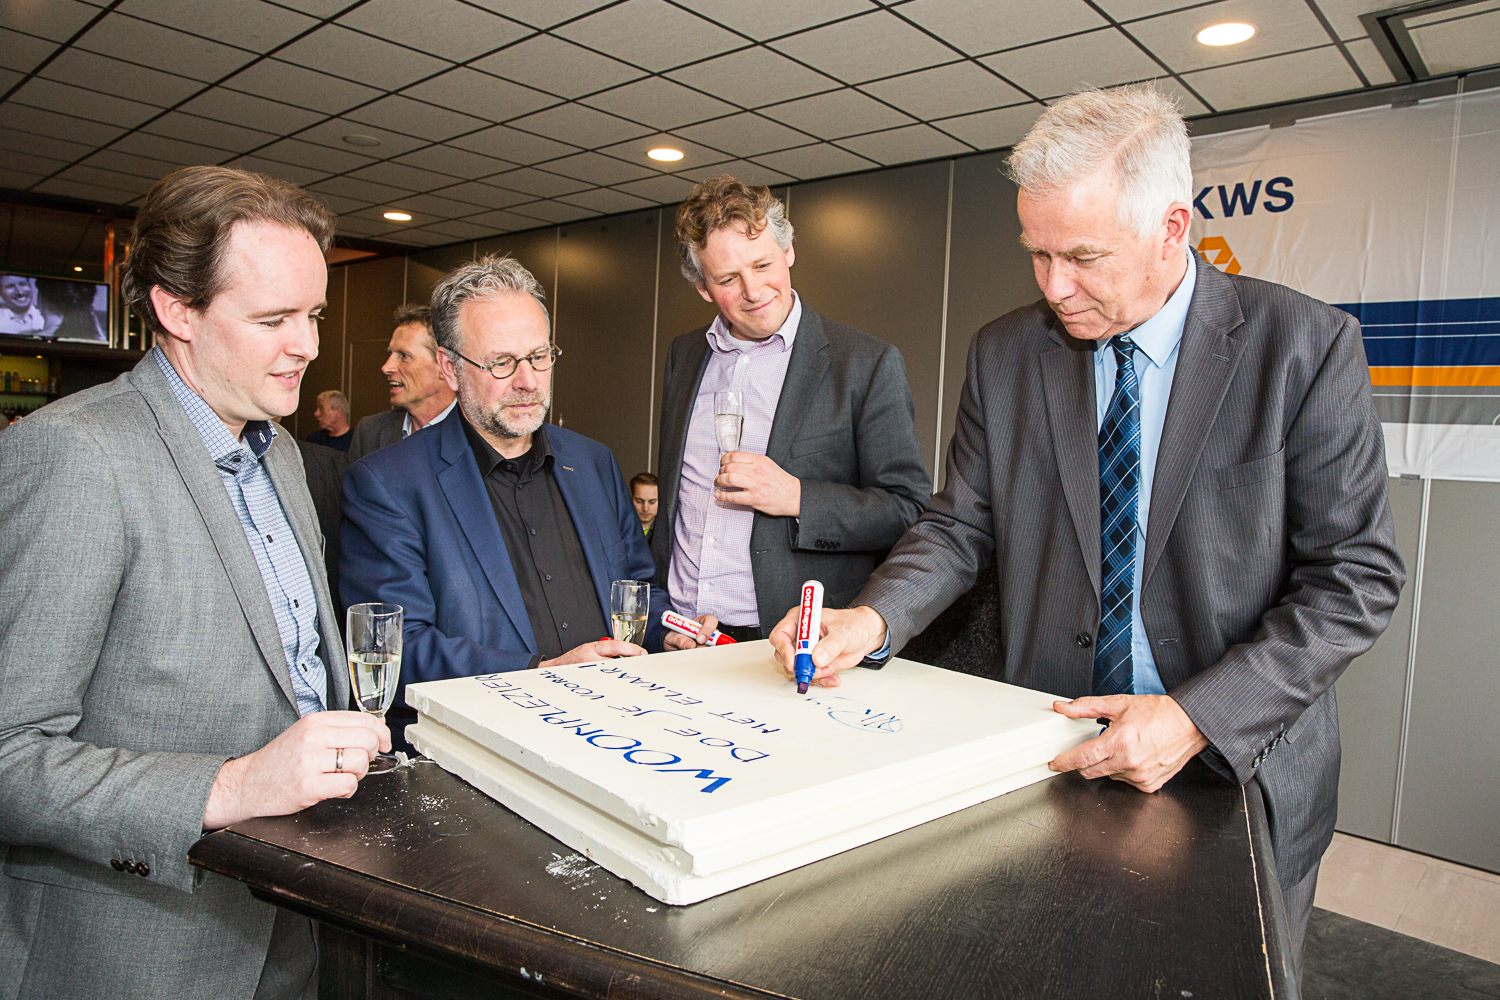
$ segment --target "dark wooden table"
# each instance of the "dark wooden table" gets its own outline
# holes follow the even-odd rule
[[[1115,782],[1062,775],[840,855],[691,906],[668,907],[592,863],[435,765],[426,762],[367,780],[350,801],[327,802],[295,816],[256,820],[204,837],[190,852],[193,864],[245,881],[260,898],[310,915],[322,923],[321,998],[548,996],[615,998],[795,997],[804,1000],[875,1000],[879,998],[1294,998],[1284,920],[1259,790],[1231,787],[1195,763],[1159,793],[1148,796]]]

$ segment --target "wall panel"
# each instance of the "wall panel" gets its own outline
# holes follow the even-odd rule
[[[344,391],[350,400],[353,422],[389,409],[389,387],[380,369],[388,354],[386,349],[393,329],[392,314],[403,303],[407,266],[403,258],[385,258],[346,266],[347,296],[345,327],[346,359]]]
[[[557,255],[559,236],[556,226],[543,229],[499,236],[480,241],[475,244],[475,257],[497,254],[512,256],[531,272],[546,292],[549,312],[557,306]]]
[[[329,270],[326,298],[327,303],[319,322],[319,354],[305,370],[299,393],[298,410],[283,423],[299,440],[319,429],[313,416],[317,394],[328,389],[343,389],[345,348],[344,333],[344,314],[347,267],[336,267]]]
[[[681,273],[680,260],[673,233],[675,222],[675,209],[662,209],[662,237],[658,262],[657,315],[653,378],[652,419],[650,431],[651,456],[650,469],[654,472],[660,464],[659,446],[661,410],[664,390],[664,369],[669,348],[676,338],[711,323],[717,315],[716,307],[702,298],[696,289]]]

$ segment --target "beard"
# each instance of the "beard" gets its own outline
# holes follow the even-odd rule
[[[512,438],[522,438],[539,430],[550,408],[551,390],[550,384],[546,391],[510,389],[498,400],[488,406],[472,398],[467,381],[469,377],[466,373],[459,378],[459,394],[461,406],[466,417],[479,429],[497,437]],[[508,419],[505,407],[525,404],[539,404],[539,409],[535,416],[518,422]]]

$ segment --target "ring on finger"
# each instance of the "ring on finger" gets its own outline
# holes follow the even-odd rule
[[[334,772],[343,772],[343,764],[344,748],[336,748]]]

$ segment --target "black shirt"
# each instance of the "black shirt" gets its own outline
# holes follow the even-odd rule
[[[523,597],[540,655],[533,663],[552,658],[585,643],[610,635],[606,614],[600,603],[577,531],[553,474],[554,458],[542,429],[535,432],[531,449],[517,459],[504,458],[459,414],[484,482]]]
[[[326,430],[320,429],[308,435],[305,440],[311,443],[333,448],[344,453],[349,450],[353,435],[353,428],[341,435],[333,436]]]

